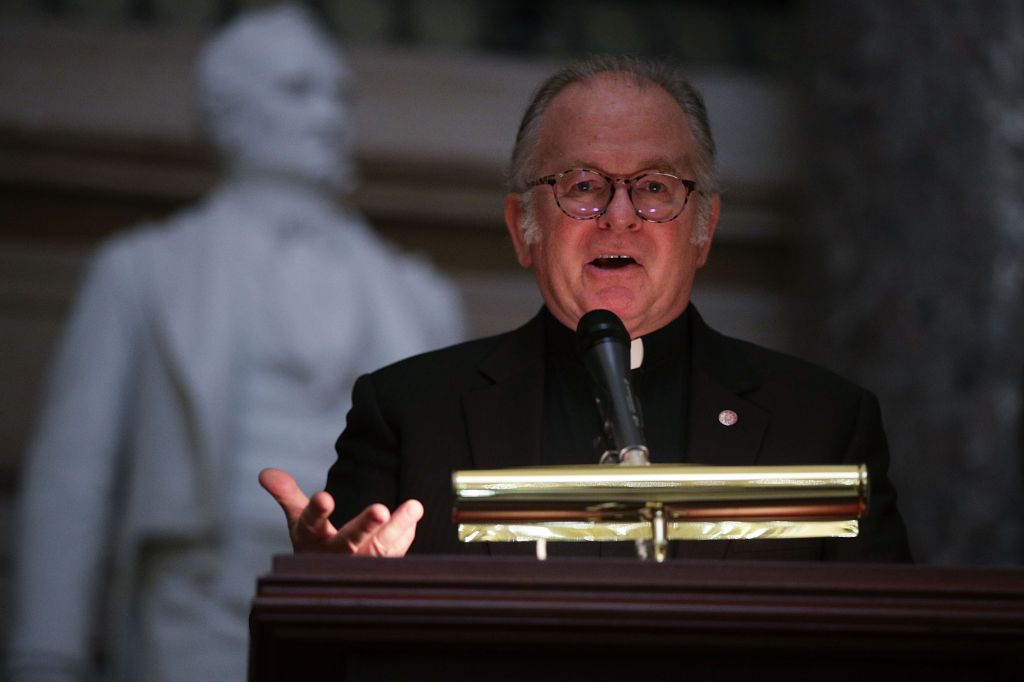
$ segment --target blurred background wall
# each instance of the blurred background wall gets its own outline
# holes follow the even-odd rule
[[[808,149],[802,227],[811,271],[804,294],[812,298],[818,342],[815,356],[876,390],[883,404],[897,479],[917,556],[934,563],[1021,561],[1024,556],[1024,516],[1020,504],[1022,489],[1022,394],[1024,371],[1024,4],[1014,0],[989,0],[985,2],[868,2],[808,3],[804,17],[807,55],[801,67]]]
[[[630,0],[495,3],[481,0],[321,0],[308,3],[343,42],[357,74],[357,148],[363,180],[355,200],[382,234],[400,245],[427,255],[460,285],[474,335],[506,330],[528,318],[540,303],[530,274],[517,267],[501,221],[502,172],[518,118],[533,87],[555,66],[587,52],[628,52],[673,59],[705,92],[720,152],[725,206],[710,263],[699,277],[694,299],[711,322],[723,330],[775,348],[810,356],[879,392],[915,554],[927,563],[1022,563],[1021,464],[1024,169],[1024,20],[1019,2],[889,4]],[[239,0],[6,0],[0,4],[0,388],[0,581],[6,582],[11,499],[49,352],[69,305],[84,256],[103,237],[192,202],[213,185],[218,171],[199,137],[190,108],[191,62],[207,34],[236,11],[268,3]]]

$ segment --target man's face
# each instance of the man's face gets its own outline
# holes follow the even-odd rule
[[[698,197],[692,193],[681,215],[667,223],[648,223],[637,217],[624,186],[620,183],[606,212],[597,219],[575,221],[557,207],[551,187],[544,184],[521,196],[532,203],[541,234],[538,242],[527,245],[518,227],[523,216],[518,194],[506,196],[505,216],[520,264],[533,268],[544,302],[558,320],[574,330],[581,316],[592,309],[608,309],[620,316],[633,338],[658,330],[679,315],[687,306],[695,273],[706,261],[718,214],[718,197],[714,196],[706,241],[701,245],[694,244]],[[645,171],[662,171],[692,180],[696,147],[681,108],[669,94],[654,84],[639,85],[621,74],[605,74],[567,87],[550,104],[538,129],[538,177],[575,168],[591,168],[614,178],[629,178]]]

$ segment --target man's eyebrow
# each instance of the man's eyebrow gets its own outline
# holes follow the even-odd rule
[[[643,167],[643,170],[662,171],[679,172],[683,165],[675,161],[670,160],[666,157],[658,157],[649,160]]]

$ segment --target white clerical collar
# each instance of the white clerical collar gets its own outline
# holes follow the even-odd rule
[[[631,341],[630,354],[630,358],[631,370],[639,369],[642,365],[644,357],[644,349],[642,337],[637,337]]]

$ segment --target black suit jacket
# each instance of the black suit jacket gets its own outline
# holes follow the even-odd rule
[[[393,507],[408,498],[420,499],[426,510],[410,552],[437,553],[532,553],[532,544],[459,544],[451,515],[454,501],[450,474],[455,470],[540,465],[545,362],[543,326],[539,315],[515,331],[412,357],[359,378],[355,385],[347,426],[337,442],[338,459],[328,474],[327,490],[336,498],[335,524],[350,518],[375,501]],[[691,308],[691,367],[687,422],[689,462],[713,465],[774,465],[867,463],[871,488],[870,508],[857,539],[825,539],[675,542],[672,551],[675,557],[866,561],[906,561],[910,558],[904,525],[896,506],[896,494],[888,478],[888,452],[877,400],[871,393],[827,371],[801,360],[717,333]],[[719,423],[718,414],[727,408],[737,413],[739,421],[730,427]]]

